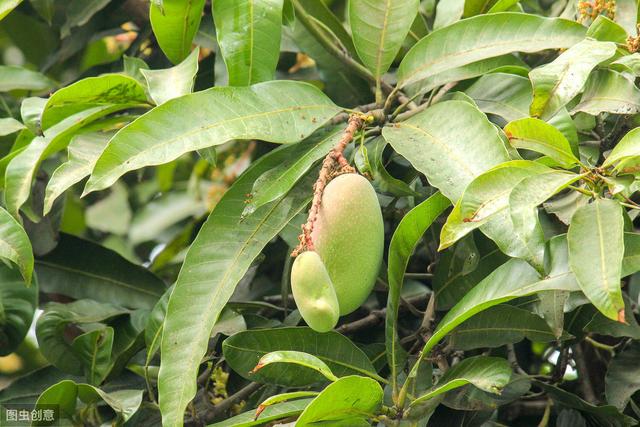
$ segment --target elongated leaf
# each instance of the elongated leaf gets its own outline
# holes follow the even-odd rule
[[[451,1],[442,1],[437,3],[436,10],[436,17],[433,26],[434,30],[447,26],[461,19],[464,11],[465,0],[453,0]]]
[[[16,90],[26,90],[38,92],[45,91],[52,88],[54,84],[51,80],[41,73],[17,66],[0,66],[0,92],[6,92]],[[2,11],[0,5],[0,20],[2,16]]]
[[[462,194],[465,188],[474,178],[490,168],[510,159],[506,149],[496,129],[480,111],[472,105],[463,101],[445,101],[437,104],[403,122],[397,123],[393,126],[386,126],[383,130],[383,137],[419,171],[425,174],[432,185],[438,188],[449,200],[457,200]]]
[[[36,261],[36,270],[40,279],[41,290],[45,292],[66,295],[75,299],[90,298],[100,302],[117,304],[126,307],[152,309],[166,289],[166,285],[157,277],[143,267],[133,264],[114,252],[97,244],[66,234],[61,234],[59,243],[54,250]]]
[[[9,260],[17,265],[22,276],[28,286],[31,282],[34,263],[33,253],[30,240],[23,228],[7,211],[0,207],[0,257]]]
[[[159,376],[160,403],[164,424],[169,425],[181,425],[185,407],[195,394],[197,370],[200,362],[206,351],[209,335],[222,309],[232,294],[237,284],[267,243],[306,206],[310,198],[310,182],[304,180],[283,198],[265,205],[245,219],[241,218],[245,198],[258,176],[285,160],[291,147],[282,147],[259,160],[235,182],[223,197],[201,229],[189,250],[169,302],[162,340],[161,351],[163,356]]]
[[[409,259],[423,235],[433,222],[450,204],[446,197],[437,193],[414,208],[403,217],[392,237],[389,250],[388,271],[389,294],[387,302],[387,314],[385,322],[386,352],[391,372],[392,389],[396,392],[398,374],[403,370],[403,350],[400,345],[397,330],[397,322],[400,297],[405,273]]]
[[[380,78],[389,68],[400,48],[418,12],[419,0],[396,2],[389,0],[380,1],[372,0],[350,0],[348,14],[354,42],[358,55],[365,65],[373,74],[376,79]]]
[[[501,73],[498,72],[484,75],[478,79],[475,83],[465,90],[465,93],[475,101],[481,111],[497,115],[508,121],[524,118],[529,116],[529,108],[532,98],[532,89],[530,81],[525,77],[513,74]]]
[[[509,194],[516,185],[526,177],[549,171],[547,167],[535,162],[523,160],[515,160],[503,163],[476,177],[467,187],[448,218],[441,232],[440,241],[440,250],[447,248],[473,230],[488,222],[492,217],[509,208]]]
[[[398,72],[399,87],[403,87],[420,81],[441,72],[478,61],[503,55],[513,52],[534,52],[546,49],[568,48],[582,40],[586,31],[585,28],[574,22],[556,18],[549,19],[527,14],[505,12],[488,15],[483,15],[463,20],[429,34],[414,46],[407,54],[400,65]]]
[[[599,15],[592,23],[589,27],[586,36],[593,39],[603,41],[610,41],[619,44],[626,44],[628,35],[624,28],[614,21],[603,15]]]
[[[555,341],[556,337],[547,324],[542,318],[526,310],[507,305],[501,305],[491,308],[474,316],[452,331],[449,335],[450,343],[457,350],[469,350],[486,347],[495,348],[507,344],[519,342],[526,338],[534,342],[548,342]],[[568,334],[565,338],[571,337]]]
[[[578,209],[572,218],[568,233],[569,251],[569,259],[572,270],[575,274],[581,289],[598,310],[611,319],[624,322],[624,304],[620,287],[621,267],[624,254],[624,246],[623,233],[624,223],[621,206],[615,201],[607,199],[600,199]]]
[[[160,5],[152,0],[150,8],[150,21],[155,35],[162,50],[170,61],[177,64],[184,60],[190,52],[193,39],[198,29],[201,19],[205,3],[205,0],[163,0]]]
[[[71,33],[71,29],[85,24],[98,12],[106,7],[110,2],[110,0],[70,0],[66,10],[67,19],[61,29],[61,35],[63,38],[69,36]]]
[[[5,174],[5,192],[4,196],[7,209],[13,216],[17,217],[19,209],[28,199],[33,178],[42,160],[67,146],[72,136],[81,128],[89,123],[123,108],[121,104],[94,107],[84,110],[70,116],[48,129],[43,137],[37,137],[22,151],[13,158],[8,165]]]
[[[634,114],[640,112],[640,91],[633,82],[621,74],[611,70],[597,70],[591,74],[579,103],[574,107],[572,112],[584,112],[592,115],[596,115],[602,112],[606,112],[614,114]]]
[[[609,64],[609,68],[619,72],[627,72],[637,76],[640,75],[640,53],[635,53],[623,56],[619,59]]]
[[[264,367],[276,363],[285,363],[299,365],[313,370],[319,373],[330,381],[335,381],[338,379],[327,365],[322,360],[315,356],[308,353],[297,351],[277,351],[268,353],[261,357],[257,364],[252,371],[252,373],[257,372]]]
[[[198,58],[200,50],[196,48],[179,64],[171,68],[159,70],[140,69],[140,72],[144,77],[149,88],[149,93],[156,105],[160,105],[171,99],[179,97],[193,92],[195,82],[195,78],[198,71]]]
[[[515,148],[524,149],[535,151],[548,156],[559,163],[563,167],[568,169],[580,162],[573,153],[569,142],[561,132],[551,125],[541,120],[533,118],[523,118],[509,123],[504,129],[508,137],[510,142]]]
[[[41,407],[47,408],[47,405],[55,405],[59,407],[61,417],[70,421],[75,414],[77,407],[78,401],[88,404],[93,404],[102,401],[114,410],[117,416],[118,423],[126,422],[138,409],[142,401],[143,390],[119,390],[108,393],[98,388],[88,384],[76,383],[71,380],[64,380],[44,390],[36,403],[36,408]],[[46,423],[36,423],[33,425],[49,425]]]
[[[243,212],[243,216],[250,215],[257,209],[267,203],[277,199],[291,189],[302,176],[307,173],[314,163],[322,158],[337,144],[343,133],[343,127],[337,126],[327,129],[320,129],[305,140],[297,144],[295,149],[290,152],[290,157],[281,164],[265,172],[254,182],[250,197]]]
[[[510,364],[507,360],[495,357],[489,357],[477,356],[466,359],[454,366],[443,375],[435,386],[424,394],[418,397],[411,403],[410,408],[418,405],[424,402],[450,390],[470,384],[484,391],[495,394],[499,394],[502,388],[508,384],[512,373]]]
[[[111,355],[113,348],[114,330],[109,326],[89,331],[75,338],[72,345],[75,354],[82,363],[85,378],[91,385],[99,385],[104,379],[109,372],[111,361]]]
[[[640,128],[635,128],[628,132],[615,146],[604,162],[602,167],[609,167],[624,160],[635,157],[640,156]]]
[[[375,380],[354,375],[339,379],[328,386],[307,406],[296,422],[297,427],[317,426],[318,424],[360,426],[368,419],[373,418],[381,408],[383,397],[383,390]]]
[[[320,334],[308,328],[278,328],[270,329],[240,332],[225,340],[223,344],[224,354],[232,369],[244,377],[257,381],[290,386],[303,386],[327,380],[320,375],[308,369],[294,366],[279,366],[275,365],[265,367],[254,374],[248,374],[257,364],[262,355],[275,351],[300,351],[313,355],[328,365],[334,375],[341,377],[349,375],[360,375],[375,376],[375,369],[366,355],[347,338],[335,332]]]
[[[637,342],[633,342],[620,353],[619,353],[610,361],[605,378],[605,390],[607,401],[610,405],[617,407],[620,411],[624,411],[632,396],[638,390],[640,390],[640,375],[640,366],[637,362],[640,357],[640,347]]]
[[[119,110],[143,105],[147,103],[147,98],[143,87],[136,79],[120,74],[107,74],[96,77],[88,77],[56,91],[48,100],[41,115],[41,127],[45,131],[66,118],[81,111],[103,106],[122,104]]]
[[[100,157],[86,186],[85,193],[106,188],[111,185],[124,173],[146,166],[156,165],[168,162],[187,152],[221,144],[232,139],[259,139],[279,143],[291,143],[301,141],[340,110],[316,88],[308,84],[291,81],[272,81],[245,88],[217,87],[169,101],[139,118],[116,134]],[[174,120],[176,114],[184,118],[178,122]]]
[[[245,86],[273,79],[280,52],[280,45],[282,21],[283,0],[218,0],[213,3],[213,15],[215,23],[218,43],[227,68],[230,86]]]
[[[0,5],[0,20],[1,20],[7,15],[23,1],[21,0],[4,0]]]
[[[109,141],[109,133],[84,133],[74,137],[68,145],[68,161],[62,164],[54,170],[47,184],[43,212],[44,215],[50,212],[56,199],[68,189],[89,175],[102,151]]]
[[[574,291],[578,289],[577,284],[571,281],[567,281],[566,277],[572,274],[568,271],[551,275],[541,280],[535,269],[522,260],[512,259],[498,268],[475,287],[457,304],[452,308],[440,322],[434,332],[425,345],[423,351],[424,355],[428,354],[433,347],[451,331],[463,322],[474,315],[495,305],[520,297],[547,290],[567,290]]]
[[[27,127],[14,118],[9,117],[0,119],[0,136],[4,136],[9,135],[22,130]]]
[[[25,282],[17,271],[11,269],[5,265],[0,265],[0,313],[2,313],[0,320],[0,356],[5,356],[13,352],[23,341],[31,325],[35,311],[38,306],[38,288],[37,283],[30,287],[25,286]]]
[[[289,402],[283,402],[268,406],[256,420],[255,410],[248,411],[230,418],[226,420],[209,425],[209,427],[249,427],[262,425],[279,420],[283,420],[300,415],[304,409],[313,399],[300,399]]]
[[[585,39],[560,55],[557,59],[550,63],[532,70],[529,75],[533,86],[533,101],[530,108],[530,114],[535,117],[539,117],[546,120],[552,117],[573,98],[579,93],[584,86],[592,70],[600,63],[613,56],[616,51],[616,45],[611,42],[603,42],[589,39]]]

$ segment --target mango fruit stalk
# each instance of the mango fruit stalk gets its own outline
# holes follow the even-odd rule
[[[320,207],[311,235],[315,252],[307,251],[298,256],[294,262],[291,279],[293,295],[303,317],[310,327],[321,332],[314,325],[323,324],[325,331],[333,328],[338,320],[325,313],[318,316],[327,316],[326,322],[320,322],[316,315],[320,311],[308,309],[317,295],[322,295],[322,305],[331,300],[324,288],[327,278],[320,272],[322,268],[314,264],[319,261],[328,275],[329,281],[337,299],[339,316],[349,314],[361,306],[371,292],[376,280],[382,259],[384,246],[384,223],[375,191],[366,178],[354,173],[347,173],[334,178],[325,188]],[[317,255],[317,259],[312,264],[309,260]],[[314,288],[319,288],[318,293],[310,292]],[[326,328],[328,323],[334,323],[330,328]],[[328,309],[324,313],[334,312]]]

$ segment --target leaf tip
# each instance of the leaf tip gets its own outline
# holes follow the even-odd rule
[[[617,313],[617,321],[621,323],[625,323],[626,324],[625,316],[625,312],[624,308],[621,308]]]

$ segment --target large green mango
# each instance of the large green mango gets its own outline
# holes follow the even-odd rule
[[[381,212],[375,191],[367,179],[357,174],[350,173],[341,175],[333,179],[327,186],[324,191],[320,208],[311,236],[316,251],[322,260],[332,282],[338,299],[341,315],[349,314],[361,306],[371,292],[376,280],[382,259],[384,246],[384,226]]]
[[[332,330],[337,323],[339,316],[339,305],[331,280],[320,256],[315,251],[306,251],[297,256],[293,264],[291,274],[291,285],[293,295],[300,313],[308,325],[313,329],[319,332],[326,332]]]

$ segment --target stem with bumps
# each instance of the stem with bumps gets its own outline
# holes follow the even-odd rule
[[[347,126],[341,139],[332,149],[323,160],[318,178],[314,184],[313,189],[314,193],[312,203],[307,220],[302,226],[302,232],[298,238],[300,242],[290,256],[294,257],[307,250],[311,251],[315,249],[311,236],[318,214],[322,200],[323,193],[326,186],[334,177],[346,173],[354,173],[355,169],[349,165],[348,161],[343,154],[346,147],[353,139],[356,132],[362,128],[368,119],[360,114],[352,114],[349,118]]]

